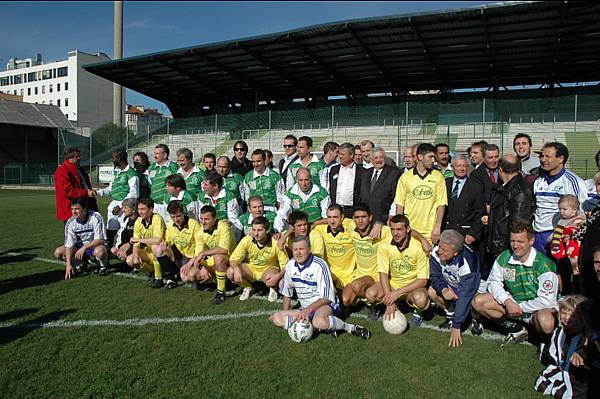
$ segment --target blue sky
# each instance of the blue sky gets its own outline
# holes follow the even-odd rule
[[[341,20],[471,7],[493,2],[265,2],[143,2],[124,2],[124,57],[189,46],[271,33]],[[10,57],[22,58],[33,57],[38,52],[42,54],[45,62],[66,59],[68,51],[76,49],[87,52],[101,51],[113,57],[113,2],[2,2],[2,16],[0,26],[0,61],[4,66]],[[151,106],[168,113],[164,104],[135,92],[127,90],[127,103]]]

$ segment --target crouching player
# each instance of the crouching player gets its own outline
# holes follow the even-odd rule
[[[115,238],[115,246],[111,248],[111,253],[119,259],[125,262],[127,257],[132,254],[132,245],[130,241],[133,236],[134,229],[137,218],[137,200],[133,198],[128,198],[123,201],[121,206],[122,210],[122,218],[119,220],[120,226]]]
[[[165,225],[162,217],[158,214],[153,212],[154,208],[154,202],[148,198],[143,198],[138,201],[138,212],[139,216],[135,223],[133,237],[130,241],[133,246],[132,254],[127,257],[126,262],[132,268],[141,270],[149,274],[154,274],[149,283],[150,287],[155,288],[160,288],[164,285],[162,277],[162,272],[161,267],[158,261],[154,256],[152,246],[158,244],[163,240],[165,232]]]
[[[310,321],[315,329],[324,332],[332,332],[343,330],[366,340],[370,339],[371,333],[366,327],[347,323],[337,317],[340,310],[331,274],[325,261],[313,255],[310,250],[310,239],[305,236],[295,236],[292,241],[292,249],[294,258],[289,260],[286,265],[282,293],[284,295],[283,310],[272,315],[268,318],[277,326],[287,330],[296,320],[305,320]],[[302,307],[298,310],[290,310],[291,299],[295,291]]]
[[[555,264],[548,258],[534,248],[535,237],[532,226],[528,221],[516,220],[511,226],[510,243],[512,251],[508,250],[501,253],[495,261],[488,279],[488,293],[479,294],[473,299],[472,306],[477,313],[496,322],[508,332],[503,345],[518,343],[528,338],[528,332],[521,323],[531,323],[547,342],[555,327],[558,286],[558,278]]]
[[[65,279],[70,279],[75,272],[73,265],[78,272],[83,265],[90,261],[96,260],[99,264],[99,268],[98,273],[102,275],[108,274],[107,263],[107,248],[105,242],[105,236],[104,223],[101,215],[97,212],[88,210],[88,202],[86,198],[76,198],[71,201],[71,211],[73,216],[65,223],[65,239],[64,244],[56,249],[54,253],[58,259],[64,258],[66,261]]]
[[[480,282],[479,260],[476,254],[468,247],[464,245],[464,236],[454,230],[446,230],[441,233],[439,244],[434,250],[430,258],[430,275],[431,285],[428,291],[430,299],[446,311],[446,319],[439,327],[443,329],[451,329],[451,334],[449,346],[456,347],[462,344],[462,330],[464,322],[470,313],[471,301],[477,292]]]
[[[229,280],[242,286],[243,290],[239,299],[242,301],[247,300],[252,293],[252,288],[251,283],[255,281],[262,281],[269,289],[268,301],[274,302],[277,298],[277,293],[276,289],[283,275],[285,265],[288,260],[287,253],[279,248],[276,241],[269,232],[269,222],[264,216],[253,219],[251,235],[243,238],[231,255],[230,260],[230,266],[227,270],[227,276]]]
[[[403,215],[396,215],[391,218],[389,225],[392,235],[392,240],[379,242],[377,261],[380,281],[367,289],[366,296],[369,302],[374,303],[383,302],[386,306],[384,318],[391,318],[397,309],[397,300],[404,300],[415,309],[409,324],[414,327],[419,327],[422,322],[421,313],[429,307],[429,300],[426,288],[429,277],[429,264],[428,259],[419,242],[411,236],[411,231],[408,218]]]
[[[201,234],[201,228],[199,223],[195,220],[190,218],[185,212],[183,201],[175,200],[170,202],[167,207],[167,211],[171,219],[166,230],[165,239],[152,248],[154,256],[158,261],[165,276],[165,284],[160,290],[166,290],[178,287],[176,275],[181,267],[193,265],[194,257],[198,255],[203,251],[204,243]]]

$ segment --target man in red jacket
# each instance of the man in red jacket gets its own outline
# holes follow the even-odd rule
[[[79,168],[81,157],[80,149],[73,147],[66,147],[64,153],[64,162],[56,169],[55,174],[56,216],[57,220],[67,221],[72,215],[70,207],[71,200],[81,197],[93,197],[94,195],[89,179],[83,170]],[[97,210],[97,206],[95,200],[90,205],[90,210]]]

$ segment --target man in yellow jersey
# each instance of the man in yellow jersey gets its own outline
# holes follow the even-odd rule
[[[162,277],[162,272],[161,267],[158,261],[154,256],[152,246],[158,244],[163,240],[165,232],[165,225],[163,219],[159,214],[153,213],[154,203],[150,198],[143,198],[138,200],[138,205],[137,205],[139,217],[135,223],[133,237],[130,241],[133,246],[133,253],[127,257],[126,262],[130,267],[144,271],[150,274],[153,272],[154,274],[149,283],[151,288],[160,288],[164,285]]]
[[[397,309],[397,300],[404,300],[411,306],[415,308],[410,324],[414,327],[419,327],[422,322],[421,312],[428,308],[429,300],[426,287],[430,274],[429,260],[418,241],[411,237],[411,229],[408,218],[403,215],[396,215],[391,218],[389,225],[393,240],[380,242],[377,253],[377,264],[380,281],[369,288],[366,293],[367,300],[372,303],[382,301],[386,305],[385,318],[391,318]]]
[[[314,255],[323,258],[324,248],[323,239],[320,233],[310,229],[310,225],[308,221],[308,215],[301,211],[297,210],[291,212],[288,218],[288,224],[290,225],[290,229],[283,232],[278,241],[278,245],[280,249],[285,250],[290,258],[293,256],[292,249],[292,241],[294,237],[301,236],[308,236],[310,241],[311,251]]]
[[[182,201],[176,200],[170,202],[166,209],[171,219],[166,230],[165,239],[158,244],[153,246],[153,253],[165,275],[165,284],[160,290],[168,290],[177,287],[176,275],[180,267],[193,263],[193,258],[203,251],[204,243],[201,234],[201,225],[195,220],[190,218],[186,213]]]
[[[235,239],[229,223],[225,220],[218,220],[216,209],[210,205],[205,205],[200,209],[199,220],[201,227],[201,235],[204,245],[204,249],[192,259],[192,264],[188,263],[182,266],[180,270],[180,275],[183,282],[198,282],[207,281],[213,278],[216,278],[217,288],[212,303],[217,305],[222,303],[226,300],[225,290],[227,278],[227,270],[229,263],[229,257],[235,248]]]
[[[446,185],[443,175],[437,170],[433,169],[436,151],[434,146],[428,143],[422,143],[417,148],[417,163],[414,168],[403,174],[398,181],[394,203],[396,204],[396,214],[405,214],[411,222],[412,228],[428,238],[432,243],[436,243],[439,239],[444,212],[447,201]]]
[[[331,204],[327,210],[327,224],[315,226],[314,230],[322,235],[325,250],[324,253],[324,259],[330,268],[335,285],[337,289],[341,290],[355,279],[356,261],[355,251],[351,233],[356,227],[351,219],[344,219],[343,210],[341,206],[337,204]]]
[[[277,245],[277,241],[273,239],[269,232],[269,221],[263,216],[253,219],[252,226],[251,236],[247,236],[242,239],[230,257],[230,266],[226,273],[229,280],[242,286],[243,290],[239,299],[242,301],[247,300],[252,293],[252,288],[251,283],[257,281],[262,281],[269,289],[268,301],[273,302],[277,299],[277,292],[275,289],[283,276],[285,265],[289,259],[286,252],[281,250]]]

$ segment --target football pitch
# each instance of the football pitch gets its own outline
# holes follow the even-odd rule
[[[114,272],[104,277],[92,274],[64,281],[64,265],[52,259],[52,252],[62,239],[62,223],[55,220],[54,191],[0,190],[2,225],[0,239],[0,380],[3,398],[62,397],[151,397],[264,398],[272,397],[311,398],[385,398],[398,397],[435,398],[450,396],[462,398],[536,398],[532,384],[542,367],[537,359],[535,346],[523,345],[501,348],[501,335],[487,332],[482,338],[465,334],[461,348],[448,348],[449,331],[438,331],[439,317],[426,321],[426,328],[410,329],[398,337],[384,333],[381,321],[367,321],[365,311],[353,314],[348,321],[367,326],[374,334],[368,342],[344,333],[338,339],[323,334],[304,344],[293,343],[284,330],[274,327],[266,318],[282,304],[270,303],[259,295],[241,303],[235,295],[219,306],[209,304],[213,293],[183,286],[164,293],[148,287],[143,276]]]

